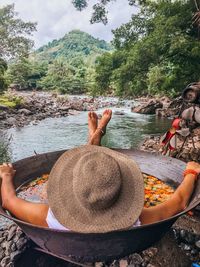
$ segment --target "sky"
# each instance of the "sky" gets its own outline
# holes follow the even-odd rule
[[[68,32],[74,29],[79,29],[88,33],[97,38],[106,40],[107,41],[112,41],[112,35],[111,30],[116,28],[130,20],[132,14],[137,12],[136,8],[128,5],[128,0],[118,0],[113,2],[109,4],[108,9],[108,23],[106,26],[101,23],[91,25],[89,21],[91,17],[92,5],[97,1],[91,0],[88,2],[90,3],[87,9],[81,12],[77,11],[72,4],[70,0],[0,0],[0,7],[8,4],[15,3],[15,9],[18,13],[18,16],[25,21],[37,22],[37,32],[34,33],[32,37],[35,43],[35,49],[45,44],[54,39],[58,39],[64,36]]]

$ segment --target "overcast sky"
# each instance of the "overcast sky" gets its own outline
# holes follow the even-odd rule
[[[15,3],[15,10],[19,13],[19,17],[26,21],[38,22],[37,28],[37,32],[33,36],[35,43],[35,47],[37,48],[44,44],[45,44],[54,39],[57,39],[61,37],[66,33],[74,29],[79,29],[101,39],[108,41],[112,39],[111,29],[115,29],[123,23],[127,22],[131,19],[131,14],[135,13],[136,11],[135,7],[129,6],[127,0],[118,0],[115,2],[109,4],[108,8],[109,12],[108,16],[109,22],[107,26],[105,26],[102,24],[97,24],[91,25],[89,22],[91,15],[92,7],[91,9],[92,3],[97,2],[93,0],[88,1],[91,3],[87,9],[81,12],[77,11],[71,3],[71,0],[0,0],[0,5],[1,7],[8,4]]]

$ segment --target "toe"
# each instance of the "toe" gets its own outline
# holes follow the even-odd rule
[[[95,119],[98,119],[98,115],[94,112],[93,113],[93,117],[94,115]]]

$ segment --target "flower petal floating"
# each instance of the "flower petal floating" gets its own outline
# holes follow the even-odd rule
[[[144,206],[147,207],[154,206],[163,202],[170,198],[170,196],[174,193],[174,189],[172,187],[153,176],[145,174],[143,174],[144,179],[145,193],[145,199]],[[49,174],[43,174],[42,176],[35,179],[35,180],[20,188],[20,192],[18,192],[18,196],[24,199],[26,199],[30,201],[38,202],[47,203],[46,189],[46,185],[48,180]]]

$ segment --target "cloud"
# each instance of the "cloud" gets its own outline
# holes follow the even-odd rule
[[[33,34],[33,39],[35,42],[35,48],[45,44],[54,39],[58,39],[62,37],[68,32],[74,29],[79,29],[88,33],[92,35],[97,38],[102,39],[109,41],[112,39],[112,35],[111,30],[118,27],[123,23],[129,22],[132,14],[137,12],[136,8],[129,6],[127,0],[119,0],[115,2],[109,4],[108,9],[109,13],[108,14],[109,23],[105,26],[102,24],[97,24],[91,25],[89,21],[91,17],[92,9],[92,5],[96,0],[90,0],[90,4],[87,9],[81,12],[77,11],[72,4],[70,0],[33,0],[29,1],[25,0],[0,0],[0,4],[1,6],[13,3],[15,4],[15,10],[19,13],[19,17],[26,21],[38,22],[37,28],[37,32]]]

